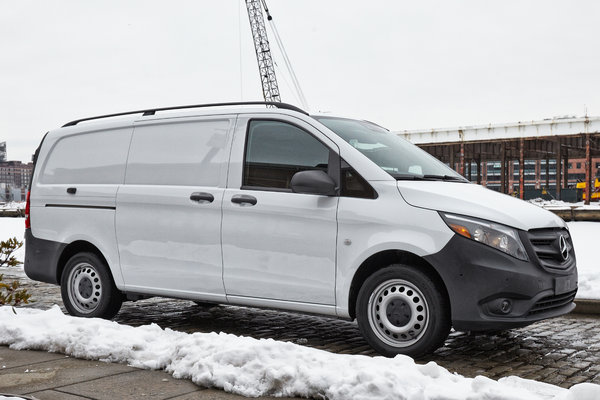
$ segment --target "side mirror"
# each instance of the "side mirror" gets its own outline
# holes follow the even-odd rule
[[[332,178],[325,172],[321,170],[308,170],[295,173],[292,178],[290,183],[293,193],[311,194],[331,196],[336,195],[336,185]]]

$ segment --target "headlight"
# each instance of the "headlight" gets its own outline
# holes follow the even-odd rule
[[[447,225],[455,232],[460,235],[475,241],[482,243],[506,253],[521,260],[527,261],[528,259],[526,252],[520,240],[518,233],[515,229],[499,224],[474,218],[445,213],[440,213]]]

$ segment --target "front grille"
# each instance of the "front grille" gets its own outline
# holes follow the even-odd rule
[[[571,237],[567,229],[535,229],[527,232],[527,237],[534,253],[542,267],[557,270],[564,270],[569,268],[575,264],[575,255]],[[567,248],[568,257],[565,261],[561,252],[561,236],[563,237]]]
[[[554,309],[562,307],[569,304],[574,300],[577,290],[577,289],[560,295],[548,296],[543,298],[536,302],[527,315],[533,315],[542,313],[550,311]]]

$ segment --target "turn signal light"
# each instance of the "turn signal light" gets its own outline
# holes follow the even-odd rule
[[[472,237],[469,231],[466,227],[456,224],[449,224],[450,227],[458,234],[471,239]]]

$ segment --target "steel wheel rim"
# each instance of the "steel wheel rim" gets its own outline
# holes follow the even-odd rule
[[[419,341],[427,329],[429,321],[429,311],[427,301],[424,295],[413,283],[400,279],[393,279],[381,283],[371,294],[368,304],[368,318],[371,329],[380,340],[391,347],[408,347]]]
[[[83,262],[78,264],[69,272],[67,291],[68,297],[71,304],[79,313],[85,314],[89,314],[98,308],[102,295],[102,285],[100,277],[95,267],[88,263]]]

